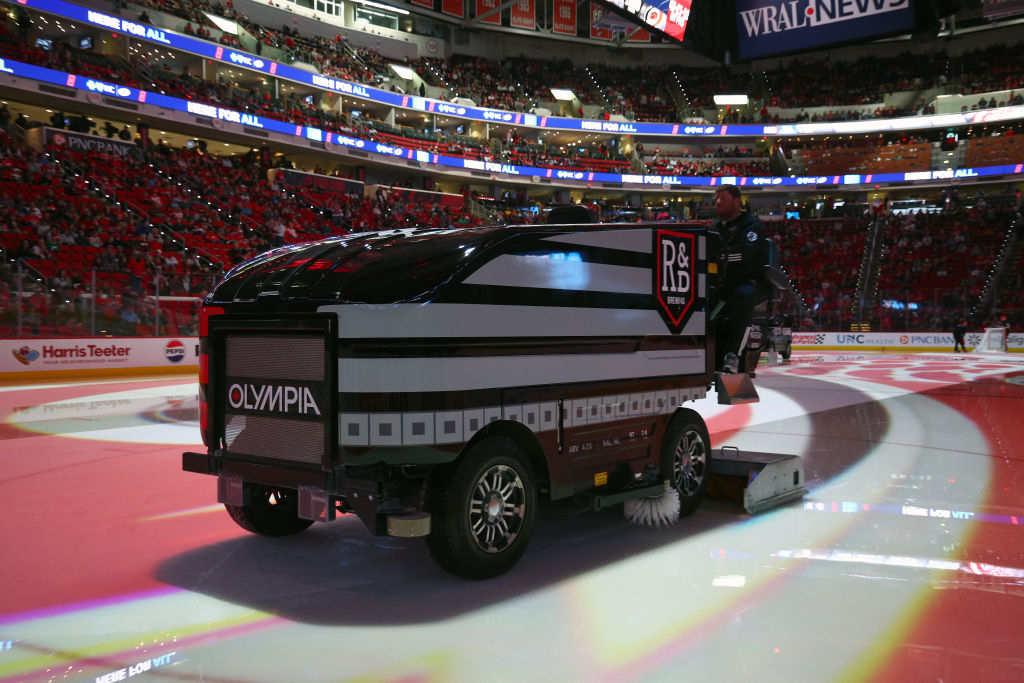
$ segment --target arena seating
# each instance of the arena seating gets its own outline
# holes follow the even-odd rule
[[[754,74],[733,73],[726,68],[688,69],[681,73],[671,66],[653,66],[640,69],[604,64],[590,64],[580,67],[566,61],[512,58],[499,61],[455,55],[449,61],[420,59],[412,65],[428,83],[444,88],[448,96],[474,96],[478,104],[513,110],[532,109],[538,99],[550,99],[549,87],[563,87],[573,90],[584,104],[601,106],[614,113],[632,112],[637,120],[663,120],[673,118],[674,105],[666,95],[667,84],[679,82],[684,98],[699,109],[711,106],[712,95],[722,92],[765,93],[765,105],[788,108],[875,104],[866,112],[834,112],[836,118],[894,114],[893,110],[880,106],[880,93],[915,92],[939,85],[966,93],[1024,88],[1024,69],[1016,58],[1020,45],[998,45],[960,55],[955,62],[958,70],[951,72],[945,53],[901,55],[893,58],[866,57],[851,63],[792,60],[778,68]],[[390,77],[387,58],[373,51],[348,45],[341,36],[307,36],[255,24],[236,11],[205,3],[160,2],[147,3],[152,7],[213,28],[211,22],[197,7],[216,14],[228,13],[265,44],[282,49],[295,60],[306,62],[325,74],[376,85]],[[119,69],[93,54],[74,54],[74,65],[93,76],[128,83]],[[67,61],[67,54],[44,53],[31,47],[8,46],[1,48],[6,56],[49,65]],[[0,43],[16,42],[5,27]],[[911,115],[926,108],[923,104],[903,113]]]
[[[450,136],[372,121],[353,123],[289,94],[275,100],[265,93],[250,92],[235,85],[207,83],[189,74],[174,74],[158,67],[138,64],[135,70],[97,54],[65,46],[44,52],[6,31],[10,41],[0,43],[0,55],[44,63],[54,67],[77,70],[89,75],[205,102],[230,105],[240,110],[303,125],[309,125],[349,135],[363,133],[374,139],[398,146],[475,159],[492,160],[487,141],[469,137]],[[927,169],[929,155],[927,145],[881,145],[872,151],[839,149],[806,150],[807,173],[835,174],[844,172],[877,173]],[[593,171],[629,170],[626,159],[616,158],[611,165],[600,160],[603,155],[585,155],[563,150],[538,165],[556,168],[580,168]],[[588,86],[600,94],[598,79],[621,85],[631,78],[641,84],[657,81],[666,74],[640,77],[631,69],[609,67],[600,71],[577,73],[563,85]],[[514,74],[510,78],[535,78],[552,70],[550,63],[522,58],[504,62],[492,77],[496,79],[487,90],[507,93],[515,89],[511,81],[500,83],[501,74]],[[748,171],[755,176],[767,173],[757,166],[709,169],[707,163],[695,168],[683,164],[674,166],[654,164],[653,172],[677,175],[732,175]],[[661,91],[647,93],[642,91],[631,98],[631,104],[664,102]],[[449,74],[462,74],[457,65],[473,64],[468,74],[479,72],[481,59],[470,62],[453,60],[449,68]],[[613,95],[617,92],[614,85],[607,87]],[[364,128],[360,132],[353,125]],[[584,159],[578,163],[571,159]]]
[[[933,329],[937,323],[941,327],[944,317],[963,317],[967,302],[975,302],[981,293],[1004,238],[1008,223],[986,210],[973,209],[944,214],[921,213],[890,217],[884,236],[886,246],[881,258],[881,268],[878,284],[878,299],[915,304],[921,323]],[[894,314],[898,324],[905,325],[905,316]]]
[[[781,262],[797,293],[802,296],[813,317],[809,321],[827,329],[840,329],[843,319],[849,316],[852,296],[857,284],[866,239],[870,223],[867,218],[791,219],[766,223],[767,235],[778,244]]]
[[[990,137],[980,137],[967,140],[967,149],[965,159],[965,165],[970,166],[1004,165],[1020,163],[1024,156],[1024,138],[1013,135],[1003,135]]]
[[[154,292],[154,275],[163,273],[163,295],[187,295],[195,289],[181,285],[186,265],[208,260],[214,272],[221,272],[237,262],[272,246],[275,238],[274,225],[282,224],[284,242],[315,240],[341,229],[320,214],[324,208],[345,219],[348,227],[366,230],[405,226],[411,222],[436,226],[470,219],[464,212],[410,206],[393,215],[385,199],[376,200],[305,190],[299,195],[268,184],[258,169],[232,159],[190,150],[161,149],[147,159],[78,153],[63,148],[50,150],[45,156],[16,145],[6,135],[0,135],[5,162],[0,175],[0,199],[10,204],[12,215],[28,214],[29,220],[9,220],[2,234],[6,251],[24,257],[26,263],[43,277],[54,278],[64,269],[80,274],[90,270],[107,244],[118,248],[117,264],[101,271],[100,284],[121,293],[130,277],[123,267],[134,248],[158,259],[148,263],[139,291]],[[73,207],[75,217],[89,216],[81,226],[64,217],[64,207]],[[66,243],[57,238],[60,230],[75,233]],[[35,253],[30,252],[40,241],[45,243]],[[51,228],[39,230],[41,221]]]
[[[145,294],[158,291],[179,297],[160,309],[162,329],[181,329],[191,320],[194,295],[207,288],[211,274],[279,242],[314,239],[343,230],[369,230],[410,225],[473,224],[468,213],[409,205],[391,206],[385,197],[322,195],[310,190],[291,192],[269,185],[252,161],[155,146],[144,162],[51,151],[60,163],[40,160],[4,138],[0,198],[5,204],[2,246],[49,283],[62,283],[48,297],[41,291],[30,296],[37,312],[81,307],[80,276],[94,267],[110,243],[116,248],[116,266],[99,270],[104,318],[152,331],[157,322]],[[878,93],[920,90],[940,83],[968,94],[1024,87],[1018,46],[995,46],[959,57],[956,72],[949,72],[940,54],[861,59],[851,64],[798,62],[758,74],[742,74],[723,69],[688,70],[680,84],[692,105],[709,105],[712,93],[728,91],[759,91],[776,107],[872,105],[876,113],[893,113],[877,106]],[[277,99],[227,83],[213,83],[140,61],[132,65],[65,45],[44,52],[10,30],[7,17],[0,25],[0,56],[348,134],[357,134],[396,146],[490,161],[500,148],[483,139],[342,118],[289,94]],[[513,110],[531,109],[551,85],[571,88],[583,104],[642,120],[679,120],[664,84],[677,82],[672,67],[635,68],[515,58],[499,61],[459,56],[446,60],[420,60],[413,65],[429,83],[487,106]],[[927,302],[929,315],[940,315],[949,293],[976,298],[1002,238],[1001,228],[969,213],[892,220],[885,233],[887,244],[879,280],[880,296]],[[809,304],[836,317],[833,326],[845,324],[864,246],[867,220],[787,221],[770,228],[796,286]],[[348,46],[345,41],[256,26],[231,9],[237,19],[264,42],[330,75],[380,86],[388,76],[388,59],[372,51]],[[927,170],[931,156],[928,141],[914,140],[893,144],[806,145],[802,153],[809,174],[874,173]],[[524,165],[617,173],[632,172],[632,162],[613,151],[516,143],[503,146],[506,161]],[[764,160],[739,155],[693,158],[668,153],[642,156],[651,173],[682,175],[769,175]],[[969,166],[1020,162],[1024,143],[1015,135],[964,139]],[[211,24],[197,8],[223,12],[224,7],[160,0],[152,5],[206,27]],[[134,248],[145,254],[145,270],[137,284],[125,268]],[[69,162],[85,173],[78,179],[60,169]],[[1019,297],[1003,292],[1004,305],[1020,305]],[[120,315],[132,307],[140,323]],[[81,322],[54,326],[66,333]],[[860,115],[836,112],[836,118]]]
[[[808,175],[830,175],[852,173],[862,174],[923,171],[930,168],[931,154],[930,145],[921,143],[897,144],[856,148],[840,147],[803,149],[801,153]]]

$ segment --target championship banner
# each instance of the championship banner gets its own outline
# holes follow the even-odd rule
[[[433,9],[434,5],[434,0],[411,0],[412,4],[413,4],[430,9]]]
[[[479,22],[487,24],[497,25],[501,25],[501,11],[492,11],[500,6],[499,0],[476,0],[476,16]],[[487,11],[491,13],[485,17],[481,18]]]
[[[590,38],[595,39],[606,40],[610,41],[614,38],[614,34],[610,29],[602,28],[598,28],[595,26],[602,18],[605,14],[607,10],[603,7],[593,2],[590,3]]]
[[[456,194],[379,185],[369,186],[367,196],[375,196],[379,191],[386,197],[389,202],[403,201],[408,204],[419,205],[438,205],[446,208],[461,209],[465,203],[465,197],[460,194]]]
[[[118,139],[73,132],[49,127],[30,129],[26,135],[26,141],[29,146],[55,147],[85,154],[91,157],[106,155],[121,157],[141,158],[143,151],[132,142],[124,141]],[[42,135],[41,146],[38,140],[38,135]]]
[[[441,0],[442,13],[462,18],[464,18],[464,4],[463,0]]]
[[[290,188],[300,188],[337,194],[347,194],[356,193],[362,196],[364,192],[364,183],[349,179],[304,172],[287,169],[271,169],[268,173],[268,184],[273,185],[280,184]]]
[[[573,36],[577,36],[577,17],[576,2],[573,0],[553,0],[553,9],[552,32],[559,34]]]
[[[535,27],[535,0],[519,0],[510,6],[510,26],[514,28],[528,29],[533,30]]]

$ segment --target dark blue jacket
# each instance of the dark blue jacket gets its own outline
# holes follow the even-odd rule
[[[728,292],[743,284],[754,284],[762,287],[767,286],[763,267],[769,263],[769,248],[763,235],[764,227],[759,218],[742,211],[739,216],[727,223],[718,218],[710,225],[709,230],[719,232],[723,241],[723,254],[726,264],[722,287],[723,291]]]

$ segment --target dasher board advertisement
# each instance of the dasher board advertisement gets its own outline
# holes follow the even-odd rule
[[[162,370],[174,368],[198,367],[198,340],[194,337],[161,337],[157,338],[34,338],[0,340],[0,377],[14,378],[20,375],[29,376],[42,372],[73,373],[81,371],[121,371],[128,372],[140,369]]]

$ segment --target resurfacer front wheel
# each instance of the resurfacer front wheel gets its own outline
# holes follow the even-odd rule
[[[443,569],[459,576],[480,579],[493,577],[506,571],[514,565],[524,552],[535,516],[536,492],[533,468],[512,440],[502,437],[489,437],[472,446],[454,467],[436,470],[428,483],[426,506],[431,515],[432,531],[426,538],[427,547],[432,557]]]
[[[254,533],[270,536],[281,536],[294,534],[306,530],[314,521],[298,517],[298,492],[294,489],[260,485],[252,485],[250,504],[242,506],[224,505],[230,516],[242,528]]]
[[[710,441],[706,426],[700,416],[692,410],[682,409],[676,414],[669,426],[662,444],[662,471],[679,494],[680,516],[687,516],[696,510],[706,495],[710,476],[710,458],[711,454]]]

